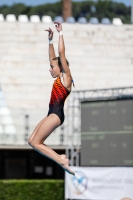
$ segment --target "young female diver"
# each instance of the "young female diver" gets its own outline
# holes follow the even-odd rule
[[[70,93],[71,92],[72,82],[72,78],[71,73],[69,68],[69,64],[65,57],[65,47],[63,37],[62,24],[58,22],[54,22],[56,29],[59,33],[59,40],[58,45],[59,57],[56,57],[54,50],[52,39],[53,39],[53,32],[50,28],[44,31],[48,31],[49,47],[49,54],[50,68],[49,70],[53,78],[56,78],[54,82],[53,87],[51,93],[51,97],[49,105],[49,110],[47,116],[40,121],[33,132],[28,140],[29,145],[35,150],[41,154],[51,159],[60,165],[64,170],[73,175],[75,175],[75,173],[70,169],[69,165],[69,161],[64,154],[60,155],[43,143],[46,139],[55,129],[63,124],[64,120],[64,111],[63,109],[65,100]]]

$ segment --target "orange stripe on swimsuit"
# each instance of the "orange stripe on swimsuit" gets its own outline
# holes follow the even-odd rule
[[[61,76],[57,77],[58,78],[54,81],[53,86],[51,93],[51,96],[49,104],[49,111],[48,116],[51,113],[55,113],[57,112],[64,107],[64,103],[67,97],[70,93],[70,91],[63,85],[61,81],[60,77]]]
[[[55,105],[53,104],[60,103],[64,103],[64,102],[66,98],[69,94],[70,93],[67,88],[65,88],[61,82],[60,77],[58,77],[54,82],[51,94],[50,104]]]

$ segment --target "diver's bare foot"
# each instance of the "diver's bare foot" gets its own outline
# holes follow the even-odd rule
[[[67,158],[66,157],[66,155],[64,154],[60,154],[62,155],[58,155],[63,159]]]
[[[69,160],[66,158],[65,158],[63,163],[62,166],[64,170],[71,174],[75,176],[75,173],[70,169],[69,164]]]

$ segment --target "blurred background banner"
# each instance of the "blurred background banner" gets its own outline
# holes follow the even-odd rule
[[[68,199],[87,199],[100,200],[98,199],[107,200],[132,200],[133,198],[133,167],[130,168],[126,167],[75,167],[71,167],[75,172],[75,176],[72,176],[67,173],[65,173],[65,198]]]

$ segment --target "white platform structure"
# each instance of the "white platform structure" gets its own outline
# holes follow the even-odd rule
[[[119,18],[113,18],[113,22],[112,20],[113,25],[119,26],[123,25],[122,20]]]
[[[40,21],[40,19],[38,15],[31,15],[30,18],[30,22],[37,23],[41,22]]]
[[[45,23],[52,23],[53,22],[51,17],[49,16],[42,16],[42,22]]]
[[[6,105],[9,109],[13,124],[15,127],[16,133],[9,138],[3,131],[1,121],[0,124],[0,145],[18,145],[20,146],[26,144],[25,137],[30,135],[39,121],[47,115],[51,91],[54,80],[51,76],[49,71],[48,46],[48,34],[44,30],[48,28],[48,24],[38,22],[36,23],[22,23],[18,21],[13,23],[3,21],[0,25],[0,86],[5,98]],[[72,87],[72,92],[78,90],[100,89],[104,88],[127,87],[133,86],[133,25],[114,26],[112,25],[108,26],[100,25],[83,24],[81,25],[77,23],[72,25],[64,22],[63,26],[64,42],[65,40],[66,57],[70,64],[70,68],[75,84],[75,88]],[[61,142],[62,135],[66,129],[66,124],[65,124],[55,130],[46,141],[46,144],[64,148],[68,143],[66,135],[63,136],[64,140]],[[58,34],[56,31],[53,22],[50,26],[54,31],[54,36],[53,40],[57,57],[58,55]],[[64,111],[67,117],[67,104],[70,97],[69,96],[65,103]]]
[[[0,14],[0,22],[3,22],[4,21],[4,17],[3,14]]]
[[[6,16],[6,21],[9,22],[16,22],[16,16],[13,14],[9,14],[7,15]]]
[[[29,22],[27,15],[19,15],[18,17],[18,21],[21,22]]]

